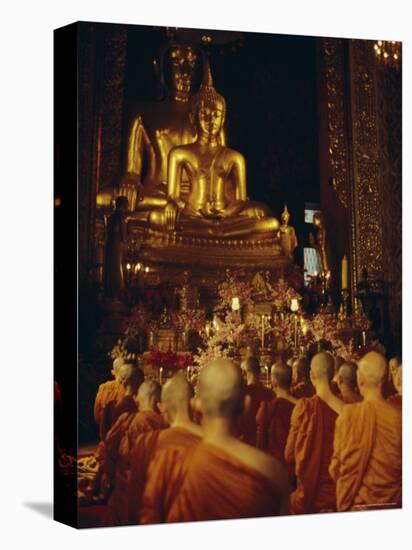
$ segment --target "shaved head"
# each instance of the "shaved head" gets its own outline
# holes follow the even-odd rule
[[[372,387],[379,387],[383,382],[387,375],[388,365],[384,356],[378,352],[372,351],[363,356],[359,361],[357,374],[359,386]]]
[[[125,363],[120,366],[118,373],[119,379],[127,389],[129,386],[134,396],[138,389],[144,380],[144,374],[142,370],[138,367],[133,364],[129,363]]]
[[[294,371],[295,375],[295,379],[300,380],[306,379],[309,375],[310,369],[310,365],[308,360],[303,356],[299,356],[293,363],[292,367]]]
[[[287,390],[289,389],[292,381],[292,371],[291,367],[285,364],[278,362],[273,365],[271,369],[271,378],[273,386],[281,388]]]
[[[204,415],[210,418],[234,418],[238,416],[242,413],[244,394],[245,396],[245,387],[241,371],[233,362],[228,359],[221,358],[209,362],[202,370],[199,377],[198,388],[199,397]]]
[[[391,370],[394,370],[401,366],[402,362],[399,356],[394,356],[396,357],[392,357],[389,361],[389,366]]]
[[[339,356],[335,356],[334,361],[334,365],[335,373],[339,373],[338,372],[340,368],[345,362],[345,361],[343,358]]]
[[[124,357],[120,356],[113,360],[113,372],[116,377],[119,373],[119,370],[122,365],[126,362],[126,359]]]
[[[357,370],[357,364],[350,362],[344,362],[340,367],[338,371],[338,385],[344,384],[350,388],[350,389],[355,390],[357,383],[357,378],[356,374]]]
[[[399,395],[402,395],[402,363],[397,369],[396,373],[394,377],[394,385],[396,390]]]
[[[259,361],[256,357],[252,356],[251,356],[247,358],[242,362],[242,367],[247,373],[251,373],[257,375],[261,374],[260,373],[260,365]]]
[[[166,405],[168,409],[172,409],[175,411],[182,408],[187,409],[190,400],[194,395],[193,388],[182,373],[177,373],[162,386],[161,396],[162,403]]]
[[[334,375],[334,368],[335,364],[334,357],[330,353],[326,352],[320,352],[315,355],[312,359],[310,369],[311,377],[312,381],[319,382],[327,381],[330,382]]]
[[[153,380],[143,382],[139,388],[137,396],[139,403],[151,404],[154,405],[160,401],[161,387],[159,383]]]

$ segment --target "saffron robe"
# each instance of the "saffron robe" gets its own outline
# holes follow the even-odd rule
[[[331,475],[336,482],[337,494],[337,511],[400,507],[402,502],[402,441],[401,412],[395,407],[383,401],[375,400],[362,402],[345,406],[336,423],[334,443],[334,451],[329,470]]]
[[[363,400],[362,396],[354,392],[350,394],[344,396],[340,395],[339,396],[345,404],[351,404],[362,401]]]
[[[174,484],[182,484],[179,491],[166,514],[166,522],[206,521],[211,520],[259,517],[279,515],[281,507],[281,494],[275,483],[258,471],[243,463],[220,448],[205,442],[201,442],[187,451],[185,458],[175,472]]]
[[[281,398],[276,398],[270,402],[264,402],[259,410],[257,417],[257,447],[264,451],[268,452],[284,464],[284,453],[287,439],[290,427],[291,417],[295,404],[287,399]]]
[[[124,388],[122,384],[115,380],[111,380],[104,383],[99,386],[95,401],[94,408],[94,418],[96,423],[100,426],[102,418],[102,413],[105,406],[111,401],[116,401],[121,399],[124,395]]]
[[[386,399],[386,402],[399,408],[400,409],[402,409],[402,396],[396,393],[390,396]]]
[[[139,437],[133,452],[130,482],[129,513],[131,523],[151,524],[164,522],[166,518],[166,511],[170,509],[171,504],[179,492],[180,483],[176,483],[175,469],[178,468],[187,450],[200,442],[201,438],[189,430],[182,428],[170,428],[161,431],[145,434]]]
[[[332,511],[336,509],[336,503],[335,484],[330,475],[328,470],[333,450],[333,441],[336,413],[316,395],[312,397],[300,399],[292,412],[291,425],[285,450],[285,459],[288,464],[293,465],[297,481],[297,489],[290,495],[289,504],[289,513],[294,514],[316,513],[323,511]]]
[[[315,390],[312,384],[309,380],[299,382],[291,387],[290,392],[292,396],[298,399],[306,397],[311,397],[315,395]]]
[[[125,414],[120,416],[112,430],[109,432],[108,436],[118,423],[123,422],[123,427],[120,439],[117,435],[118,446],[112,445],[110,450],[109,475],[114,487],[108,502],[108,507],[106,521],[106,526],[127,525],[129,520],[128,503],[128,490],[130,473],[131,459],[133,448],[139,435],[146,432],[164,429],[166,427],[162,417],[159,413],[152,411],[141,411],[132,415]]]
[[[137,413],[138,409],[135,399],[131,395],[126,395],[121,398],[114,399],[110,401],[105,405],[101,414],[101,419],[99,429],[101,440],[104,440],[108,432],[122,414],[127,413]]]
[[[273,400],[275,396],[273,392],[262,384],[258,383],[256,384],[251,384],[246,387],[245,396],[245,408],[242,416],[240,420],[240,439],[249,445],[256,446],[257,440],[257,414],[262,403]]]

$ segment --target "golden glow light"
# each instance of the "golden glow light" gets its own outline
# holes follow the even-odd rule
[[[401,56],[401,51],[402,43],[395,41],[386,41],[378,40],[374,45],[374,51],[376,56],[379,61],[385,65],[391,66],[398,69]]]
[[[294,298],[291,301],[291,303],[290,308],[292,312],[294,312],[298,311],[299,307],[298,299]]]

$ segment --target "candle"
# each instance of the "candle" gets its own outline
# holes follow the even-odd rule
[[[265,338],[265,325],[264,327],[265,319],[265,315],[262,315],[261,320],[262,320],[262,324],[261,331],[262,329],[261,336],[261,347],[264,348]]]
[[[294,298],[291,301],[291,303],[290,308],[292,312],[294,312],[298,311],[299,307],[298,299]]]
[[[159,383],[162,384],[162,379],[163,369],[164,368],[160,367],[159,372]]]
[[[342,258],[341,271],[341,289],[343,290],[348,288],[348,261],[346,257],[346,255]]]
[[[232,300],[232,302],[231,306],[233,311],[238,311],[240,308],[240,302],[238,297],[234,297]]]

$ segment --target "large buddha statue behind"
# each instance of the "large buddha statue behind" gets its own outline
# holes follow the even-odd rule
[[[241,153],[222,145],[219,137],[223,128],[226,112],[225,99],[214,90],[209,64],[205,63],[206,68],[204,81],[193,102],[193,116],[197,137],[195,142],[171,148],[168,159],[167,202],[164,207],[152,210],[149,216],[149,226],[159,231],[175,231],[179,234],[207,237],[251,237],[258,238],[262,233],[277,235],[279,228],[279,221],[271,216],[269,209],[263,204],[249,200],[247,193],[245,159]],[[183,171],[188,175],[189,185],[189,192],[186,196],[182,193],[181,184]]]

